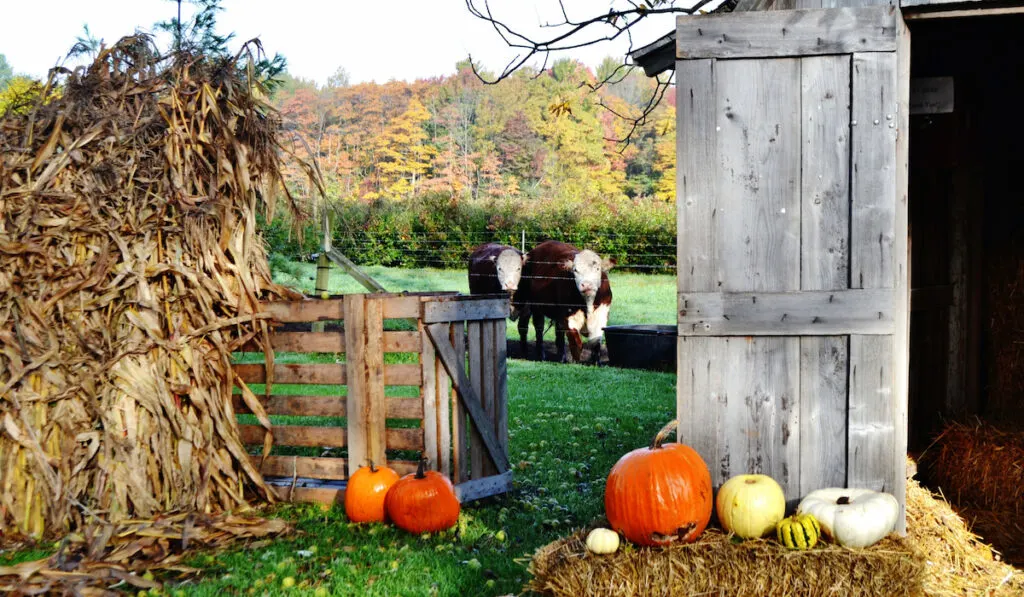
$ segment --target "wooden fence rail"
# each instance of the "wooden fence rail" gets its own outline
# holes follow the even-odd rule
[[[341,503],[347,477],[369,461],[390,466],[401,474],[414,471],[419,456],[428,459],[430,468],[451,477],[463,502],[504,492],[512,486],[508,455],[506,345],[505,321],[509,311],[508,299],[480,298],[443,293],[419,294],[357,294],[318,300],[265,302],[261,307],[273,317],[273,363],[235,363],[236,378],[255,391],[272,422],[270,429],[258,424],[240,424],[242,441],[250,447],[251,458],[282,500]],[[238,393],[233,404],[237,413],[251,413]],[[402,397],[402,386],[419,388],[418,396]],[[263,353],[258,345],[243,346],[243,353]],[[262,453],[269,432],[273,448],[268,456]],[[291,353],[310,354],[297,360]],[[315,322],[325,331],[312,331]]]

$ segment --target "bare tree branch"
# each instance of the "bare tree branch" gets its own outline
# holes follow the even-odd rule
[[[552,53],[566,52],[626,38],[628,46],[621,65],[595,83],[583,80],[579,85],[595,92],[606,86],[624,81],[637,67],[627,61],[628,55],[638,48],[633,38],[633,29],[639,23],[649,18],[667,15],[689,15],[704,11],[704,6],[718,4],[714,12],[732,10],[737,0],[698,0],[690,6],[677,6],[677,0],[626,0],[622,9],[610,8],[607,13],[596,14],[583,19],[571,18],[563,0],[556,0],[561,16],[561,21],[539,25],[541,31],[553,30],[551,36],[535,36],[515,28],[493,14],[489,0],[465,0],[467,9],[472,15],[489,24],[508,47],[521,51],[508,62],[500,73],[494,76],[488,76],[481,72],[470,56],[469,61],[475,75],[485,84],[496,84],[514,74],[536,58],[543,59],[543,66],[534,76],[540,76],[546,68]],[[651,95],[643,105],[639,116],[633,116],[614,109],[602,99],[597,104],[629,124],[629,132],[621,139],[608,139],[619,143],[625,148],[639,128],[648,122],[648,118],[673,84],[672,75],[656,78],[656,84]]]

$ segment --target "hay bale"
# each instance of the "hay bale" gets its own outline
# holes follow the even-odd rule
[[[866,550],[852,550],[825,544],[805,552],[787,550],[775,541],[755,540],[734,543],[729,536],[716,529],[708,529],[696,543],[662,548],[638,548],[630,546],[608,556],[591,555],[585,548],[586,529],[541,548],[531,560],[530,571],[534,577],[526,588],[547,595],[582,597],[586,596],[749,595],[795,596],[820,595],[875,596],[923,595],[924,559],[902,539],[893,536]]]
[[[923,477],[930,486],[940,488],[975,532],[981,535],[1011,562],[1024,565],[1024,525],[1021,518],[1024,513],[1024,432],[1006,430],[988,423],[978,422],[972,425],[954,422],[949,424],[920,458]]]
[[[54,71],[42,96],[50,99],[0,119],[0,491],[0,535],[52,536],[82,526],[86,520],[113,522],[173,511],[215,512],[245,507],[247,487],[268,499],[270,495],[239,437],[232,404],[231,352],[250,339],[269,347],[267,323],[256,312],[261,298],[298,296],[273,284],[256,225],[257,211],[272,216],[275,196],[281,191],[279,122],[237,60],[184,55],[160,56],[146,36],[135,36],[102,50],[92,64],[73,71]],[[269,420],[251,392],[244,400],[269,429]]]
[[[913,479],[907,479],[907,541],[922,554],[926,562],[924,585],[926,594],[937,597],[950,597],[962,595],[1013,596],[1024,594],[1024,572],[1000,561],[997,554],[976,535],[970,531],[968,525],[940,495],[933,494]]]
[[[825,544],[806,552],[791,552],[772,540],[759,540],[734,543],[718,529],[710,529],[694,544],[659,548],[627,547],[610,556],[596,556],[585,551],[586,529],[538,549],[528,567],[533,577],[525,588],[546,595],[566,596],[629,595],[801,595],[925,595],[944,597],[965,595],[1012,596],[1024,594],[1024,573],[1000,561],[992,549],[981,541],[942,498],[921,487],[916,480],[907,479],[907,537],[891,535],[870,549],[852,550]]]

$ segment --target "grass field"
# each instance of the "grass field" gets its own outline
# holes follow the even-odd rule
[[[613,302],[609,319],[609,325],[636,324],[674,324],[676,320],[676,276],[660,274],[640,274],[619,272],[614,269],[608,274],[613,293]],[[429,269],[415,270],[370,266],[364,270],[390,291],[452,291],[468,293],[468,280],[466,271]],[[315,285],[316,263],[290,262],[286,266],[274,268],[275,281],[309,294],[313,293]],[[367,292],[355,280],[337,268],[332,268],[329,287],[329,292],[338,294]],[[517,334],[515,325],[510,323],[508,335]],[[547,336],[553,337],[553,332],[549,330]]]
[[[433,536],[410,535],[387,525],[356,525],[348,522],[341,508],[324,511],[313,505],[285,505],[272,508],[267,514],[294,522],[298,532],[282,540],[243,546],[218,554],[196,553],[187,563],[203,571],[197,578],[164,577],[166,594],[207,596],[238,595],[370,595],[374,596],[495,595],[518,594],[528,577],[526,562],[536,548],[603,517],[604,481],[611,467],[624,452],[647,445],[655,432],[675,414],[674,374],[510,360],[508,370],[510,459],[514,467],[514,490],[509,494],[464,505],[458,529]],[[674,321],[674,279],[670,277],[612,273],[615,296],[611,323],[665,323]],[[369,273],[391,290],[467,290],[463,272],[368,268]],[[276,271],[277,281],[311,292],[315,265],[292,264],[292,273]],[[47,546],[34,550],[0,554],[0,566],[43,557]],[[343,293],[363,291],[335,270],[330,292]],[[329,388],[304,386],[293,388],[303,394],[325,393]],[[341,424],[343,420],[287,421],[291,424]],[[302,355],[282,355],[281,362],[305,360]]]
[[[188,563],[204,571],[198,578],[183,581],[166,576],[168,594],[209,596],[236,595],[482,595],[518,594],[527,578],[526,560],[537,547],[602,517],[604,481],[616,459],[629,450],[646,445],[663,423],[674,416],[674,376],[670,374],[512,360],[509,364],[510,457],[516,469],[513,493],[465,505],[458,531],[434,536],[410,535],[387,525],[356,525],[348,523],[340,507],[324,512],[314,506],[279,506],[270,513],[295,522],[298,532],[287,539],[216,554],[197,553]],[[46,549],[0,555],[0,565],[42,557]],[[295,588],[282,588],[286,578],[294,579]]]

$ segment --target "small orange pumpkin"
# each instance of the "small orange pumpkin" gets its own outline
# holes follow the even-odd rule
[[[640,545],[665,545],[675,541],[692,542],[703,532],[710,520],[713,507],[711,477],[705,462],[691,447],[678,443],[661,444],[665,438],[678,425],[675,419],[658,432],[649,447],[636,449],[621,457],[611,470],[606,483],[605,498],[606,516],[612,528],[623,533],[628,540]]]
[[[389,467],[375,467],[371,460],[368,466],[361,467],[349,478],[345,492],[345,513],[351,521],[359,523],[368,522],[383,522],[385,518],[385,498],[389,490],[399,479],[399,474]]]
[[[425,471],[426,459],[420,461],[417,472],[406,475],[396,482],[388,492],[385,500],[388,517],[400,528],[412,533],[434,532],[447,529],[457,524],[460,511],[460,505],[451,482],[447,477],[436,471]]]

